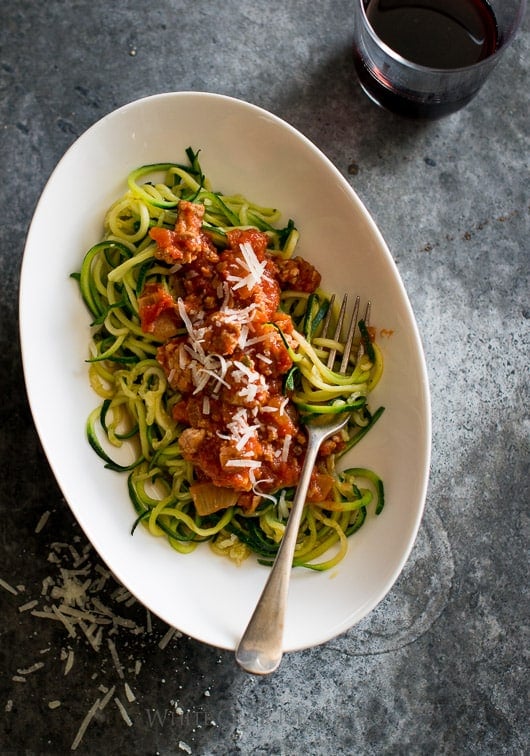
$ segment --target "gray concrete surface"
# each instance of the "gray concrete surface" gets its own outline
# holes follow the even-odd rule
[[[157,3],[48,0],[45,4],[30,0],[0,7],[0,218],[1,309],[0,432],[0,576],[15,592],[0,584],[1,754],[68,754],[85,715],[96,699],[113,690],[108,704],[96,714],[76,752],[86,754],[323,754],[528,754],[528,369],[529,95],[527,23],[477,98],[464,111],[432,124],[404,120],[380,110],[364,96],[355,78],[352,60],[351,0],[269,2],[161,0]],[[431,385],[433,421],[432,469],[424,519],[411,557],[392,591],[372,613],[348,633],[318,648],[288,655],[276,675],[260,680],[238,670],[231,654],[176,634],[163,649],[167,627],[137,604],[126,601],[111,578],[101,588],[101,599],[127,620],[96,651],[57,622],[39,618],[52,581],[59,582],[61,564],[73,565],[80,554],[93,582],[104,569],[70,514],[41,450],[25,396],[17,330],[18,282],[25,237],[38,198],[58,159],[82,132],[111,110],[141,96],[172,90],[202,90],[232,95],[264,107],[294,125],[324,151],[353,186],[381,229],[407,287],[424,343]],[[111,644],[115,644],[122,668],[117,667]],[[127,700],[126,681],[136,700]]]

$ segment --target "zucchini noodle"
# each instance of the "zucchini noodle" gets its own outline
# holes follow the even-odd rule
[[[281,541],[296,487],[292,483],[273,491],[259,488],[268,481],[256,480],[252,491],[258,505],[243,507],[234,491],[219,486],[217,509],[199,515],[194,497],[195,486],[205,479],[183,452],[181,438],[184,427],[176,409],[183,396],[157,356],[168,338],[146,330],[142,321],[142,297],[147,285],[156,283],[159,291],[170,296],[172,281],[181,266],[160,258],[151,229],[175,229],[181,202],[204,206],[201,229],[221,255],[229,245],[231,231],[254,229],[266,235],[267,255],[280,262],[293,260],[300,235],[292,220],[282,227],[278,209],[259,206],[240,194],[228,195],[213,191],[201,168],[197,151],[186,149],[187,164],[161,163],[138,167],[127,177],[127,191],[107,210],[102,239],[87,251],[79,272],[73,274],[92,319],[88,361],[90,385],[102,401],[87,418],[86,433],[90,445],[110,470],[127,473],[129,494],[135,513],[132,533],[140,523],[154,536],[165,537],[174,549],[184,554],[193,551],[201,542],[208,541],[214,552],[240,563],[253,552],[261,563],[271,564]],[[340,358],[343,344],[322,334],[329,307],[332,321],[338,317],[331,299],[323,290],[300,291],[295,287],[281,290],[280,310],[295,328],[287,335],[281,322],[272,322],[289,356],[291,368],[282,375],[284,401],[289,404],[290,417],[351,411],[351,419],[339,438],[336,453],[329,453],[320,464],[319,475],[331,482],[320,501],[307,500],[301,525],[293,565],[324,571],[338,564],[347,551],[347,539],[363,525],[370,510],[379,515],[384,505],[384,485],[375,472],[359,467],[339,472],[336,461],[362,439],[382,414],[383,408],[370,412],[366,398],[381,378],[383,367],[382,353],[363,323],[345,376],[325,365],[330,349]],[[204,363],[195,394],[211,379],[225,384],[225,359],[212,353]],[[183,339],[192,326],[182,307],[176,336]],[[236,471],[248,463],[244,457],[228,461]],[[288,455],[291,436],[284,438],[284,454]],[[206,394],[202,405],[207,413],[210,400]],[[261,411],[274,411],[274,407],[261,407]]]

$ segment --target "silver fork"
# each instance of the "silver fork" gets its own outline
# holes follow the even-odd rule
[[[283,537],[273,565],[263,591],[235,653],[236,662],[247,672],[259,675],[269,674],[279,667],[283,653],[283,641],[284,623],[290,576],[298,532],[311,476],[321,444],[328,438],[339,431],[347,424],[351,413],[347,412],[337,415],[317,417],[306,422],[308,437],[307,449],[297,489]],[[346,374],[358,320],[360,300],[357,296],[349,325],[340,364],[339,373]],[[340,341],[347,305],[347,294],[343,299],[333,337],[334,340]],[[333,302],[332,298],[323,326],[323,335],[327,336]],[[332,368],[336,358],[336,350],[330,350],[326,366]],[[370,303],[368,303],[364,318],[366,325],[370,312]],[[362,355],[361,345],[357,354],[357,360]]]

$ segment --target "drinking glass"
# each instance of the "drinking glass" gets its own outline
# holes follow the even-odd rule
[[[400,0],[353,0],[354,14],[354,62],[361,86],[367,95],[380,106],[405,116],[423,118],[437,118],[455,112],[467,104],[478,92],[514,37],[524,16],[527,0],[441,0],[424,0],[420,3]],[[441,7],[445,14],[452,5],[460,13],[462,6],[454,6],[455,2],[469,5],[472,13],[483,12],[489,13],[490,31],[490,49],[483,48],[483,58],[470,64],[458,65],[460,44],[464,35],[450,33],[444,44],[438,39],[441,55],[446,55],[447,61],[423,64],[421,55],[431,58],[437,40],[430,39],[432,10]],[[409,46],[406,57],[388,44],[376,33],[369,19],[369,14],[376,7],[390,18],[390,33],[395,49],[399,42],[399,25],[393,25],[391,14],[404,5],[406,13],[420,5],[420,13],[431,12],[430,20],[417,27],[409,22],[403,28]]]

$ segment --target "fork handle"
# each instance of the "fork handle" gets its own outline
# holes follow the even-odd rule
[[[290,576],[300,522],[313,468],[323,438],[309,434],[307,450],[298,485],[289,517],[279,549],[262,593],[247,627],[236,649],[236,660],[243,669],[254,674],[263,675],[271,673],[279,666],[283,653],[283,642],[284,622]]]

